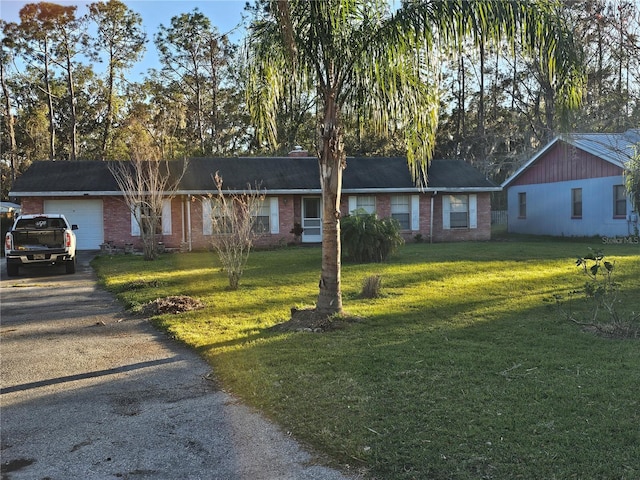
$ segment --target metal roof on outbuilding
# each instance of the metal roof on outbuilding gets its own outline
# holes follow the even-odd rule
[[[640,129],[632,129],[620,134],[595,133],[581,134],[571,134],[561,137],[563,140],[572,145],[623,168],[626,163],[631,159],[636,152],[634,151],[635,145],[640,145]]]
[[[630,161],[637,152],[636,149],[640,148],[640,129],[630,129],[623,133],[574,133],[561,135],[555,138],[540,150],[511,176],[502,183],[502,188],[506,188],[510,184],[522,174],[557,143],[562,142],[589,153],[601,159],[621,168],[625,168],[625,164]]]

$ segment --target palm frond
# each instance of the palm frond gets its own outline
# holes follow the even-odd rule
[[[440,48],[462,45],[469,37],[477,44],[507,39],[513,48],[520,46],[544,63],[556,89],[560,106],[573,107],[579,103],[583,84],[579,55],[566,55],[575,49],[571,33],[557,16],[556,3],[551,1],[493,0],[453,0],[441,1],[405,0],[396,12],[391,12],[385,0],[328,0],[320,1],[294,0],[284,1],[274,0],[269,4],[274,15],[251,28],[249,63],[252,67],[250,110],[260,132],[275,144],[275,116],[285,85],[293,81],[301,89],[317,90],[320,98],[334,98],[339,112],[357,115],[378,134],[401,130],[404,135],[410,168],[417,183],[425,184],[428,165],[435,145],[439,100],[438,72],[439,64],[437,53]]]

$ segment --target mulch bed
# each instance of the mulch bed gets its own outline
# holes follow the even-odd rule
[[[201,301],[188,296],[181,295],[179,296],[170,296],[162,298],[159,298],[145,305],[142,309],[141,314],[145,316],[151,316],[165,314],[177,314],[193,310],[201,309],[205,306]]]

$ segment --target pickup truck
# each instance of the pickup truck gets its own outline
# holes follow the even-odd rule
[[[64,215],[58,214],[33,214],[17,216],[11,230],[5,235],[5,250],[7,273],[9,277],[18,276],[20,266],[61,264],[65,265],[66,273],[71,274],[76,272],[76,237],[73,231],[77,229],[77,225],[70,226]]]

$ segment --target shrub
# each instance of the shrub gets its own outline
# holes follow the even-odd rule
[[[620,284],[614,280],[615,268],[615,262],[606,261],[603,252],[590,250],[588,254],[577,258],[576,265],[587,279],[582,289],[571,292],[582,295],[590,309],[588,318],[584,319],[579,318],[571,311],[566,314],[568,318],[577,324],[591,328],[602,334],[618,337],[635,338],[640,337],[640,312],[622,312],[622,301],[620,297]]]
[[[227,193],[222,190],[223,180],[217,171],[214,177],[218,193],[212,197],[213,201],[210,215],[212,230],[211,244],[217,253],[224,269],[227,273],[230,290],[237,290],[252,248],[255,240],[264,232],[257,220],[257,215],[264,200],[264,193],[260,191],[257,185],[254,190],[249,184],[245,193]]]
[[[404,240],[400,234],[400,224],[395,220],[390,218],[378,219],[376,214],[358,213],[343,218],[341,225],[341,237],[343,250],[348,258],[358,263],[379,262],[386,260],[388,256],[395,252],[399,246],[403,244]]]
[[[381,296],[381,275],[371,275],[364,280],[362,287],[361,297],[370,299],[377,298]]]

